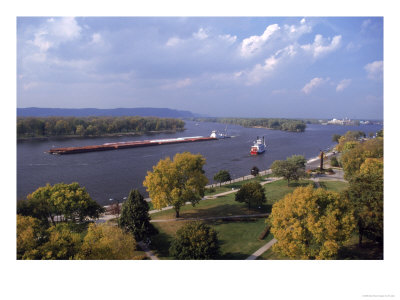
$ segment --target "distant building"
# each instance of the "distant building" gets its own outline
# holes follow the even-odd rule
[[[350,120],[352,119],[345,118],[341,120],[333,118],[333,119],[327,122],[328,124],[335,125],[355,125],[358,123],[355,121]]]

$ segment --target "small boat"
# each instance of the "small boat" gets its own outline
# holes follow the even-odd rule
[[[253,146],[251,148],[250,154],[252,155],[256,155],[264,153],[266,149],[265,140],[263,135],[262,139],[257,136],[257,140],[255,141]]]

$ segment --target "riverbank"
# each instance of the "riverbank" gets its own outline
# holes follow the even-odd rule
[[[176,129],[156,131],[146,131],[136,132],[116,133],[112,133],[97,135],[87,135],[83,136],[79,135],[71,135],[51,136],[47,136],[25,137],[21,137],[17,138],[17,141],[46,141],[60,139],[60,138],[65,139],[74,139],[97,138],[115,137],[138,136],[148,135],[163,134],[173,134],[179,132],[185,131],[187,129],[185,128],[181,129]]]

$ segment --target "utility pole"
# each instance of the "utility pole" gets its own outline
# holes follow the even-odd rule
[[[321,149],[320,152],[320,171],[324,170],[323,169],[323,161],[324,153]]]

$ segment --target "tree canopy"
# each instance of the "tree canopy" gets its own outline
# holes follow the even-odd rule
[[[224,182],[232,180],[231,179],[231,177],[229,171],[225,170],[221,170],[217,173],[216,173],[213,179],[218,182],[220,183]]]
[[[201,199],[204,195],[206,185],[208,180],[204,173],[203,167],[205,163],[205,158],[199,154],[195,155],[188,152],[177,153],[172,160],[168,157],[159,161],[157,165],[153,167],[153,171],[148,171],[143,185],[146,187],[153,204],[156,209],[160,209],[167,206],[172,205],[175,210],[178,219],[180,209],[185,203],[190,201],[194,207]]]
[[[251,170],[250,169],[251,175],[256,176],[258,176],[259,172],[259,168],[257,166],[253,166]]]
[[[355,175],[351,177],[348,191],[348,195],[354,206],[357,223],[360,247],[364,236],[376,242],[383,243],[383,160],[375,158],[367,158],[362,164],[359,171]]]
[[[219,257],[220,253],[220,247],[216,231],[206,224],[199,222],[191,222],[186,224],[177,231],[176,236],[171,245],[170,250],[170,255],[174,257],[175,259],[186,260],[190,259],[195,260],[215,259]]]
[[[48,184],[44,187],[41,187],[32,193],[28,195],[26,200],[19,201],[17,208],[17,213],[22,215],[35,217],[36,218],[42,220],[43,223],[48,223],[49,217],[55,226],[55,216],[62,216],[62,220],[66,221],[81,222],[87,217],[94,218],[98,218],[99,216],[104,210],[100,205],[91,198],[84,187],[80,187],[78,183],[75,182],[70,184],[59,183],[52,186]]]
[[[17,122],[17,137],[56,136],[74,135],[81,136],[100,135],[118,133],[139,132],[184,129],[185,122],[179,119],[166,118],[146,117],[131,116],[129,117],[83,117],[79,118],[73,117],[18,117]]]
[[[97,225],[95,224],[90,224],[86,236],[84,237],[82,246],[76,257],[77,259],[94,260],[121,260],[134,259],[135,257],[136,242],[132,235],[124,232],[121,228],[104,224]]]
[[[252,205],[258,206],[266,202],[266,197],[264,189],[259,182],[258,182],[253,181],[248,183],[243,184],[239,190],[235,195],[235,200],[239,202],[248,204],[249,209]]]
[[[284,160],[277,160],[272,163],[271,168],[272,171],[275,176],[282,177],[287,180],[289,186],[290,181],[298,181],[301,177],[305,176],[305,166],[306,160],[304,156],[298,155],[294,155]]]
[[[299,187],[279,201],[274,204],[272,210],[269,220],[271,225],[271,232],[278,241],[273,247],[273,251],[280,253],[291,258],[300,259],[334,259],[343,243],[350,238],[351,234],[355,227],[355,220],[353,214],[352,207],[348,199],[341,196],[337,193],[319,189],[314,190],[311,185],[307,187]]]
[[[139,241],[145,239],[150,233],[150,225],[149,206],[140,193],[136,188],[135,190],[131,190],[127,200],[123,203],[122,208],[121,214],[118,221],[121,228],[130,233]]]

